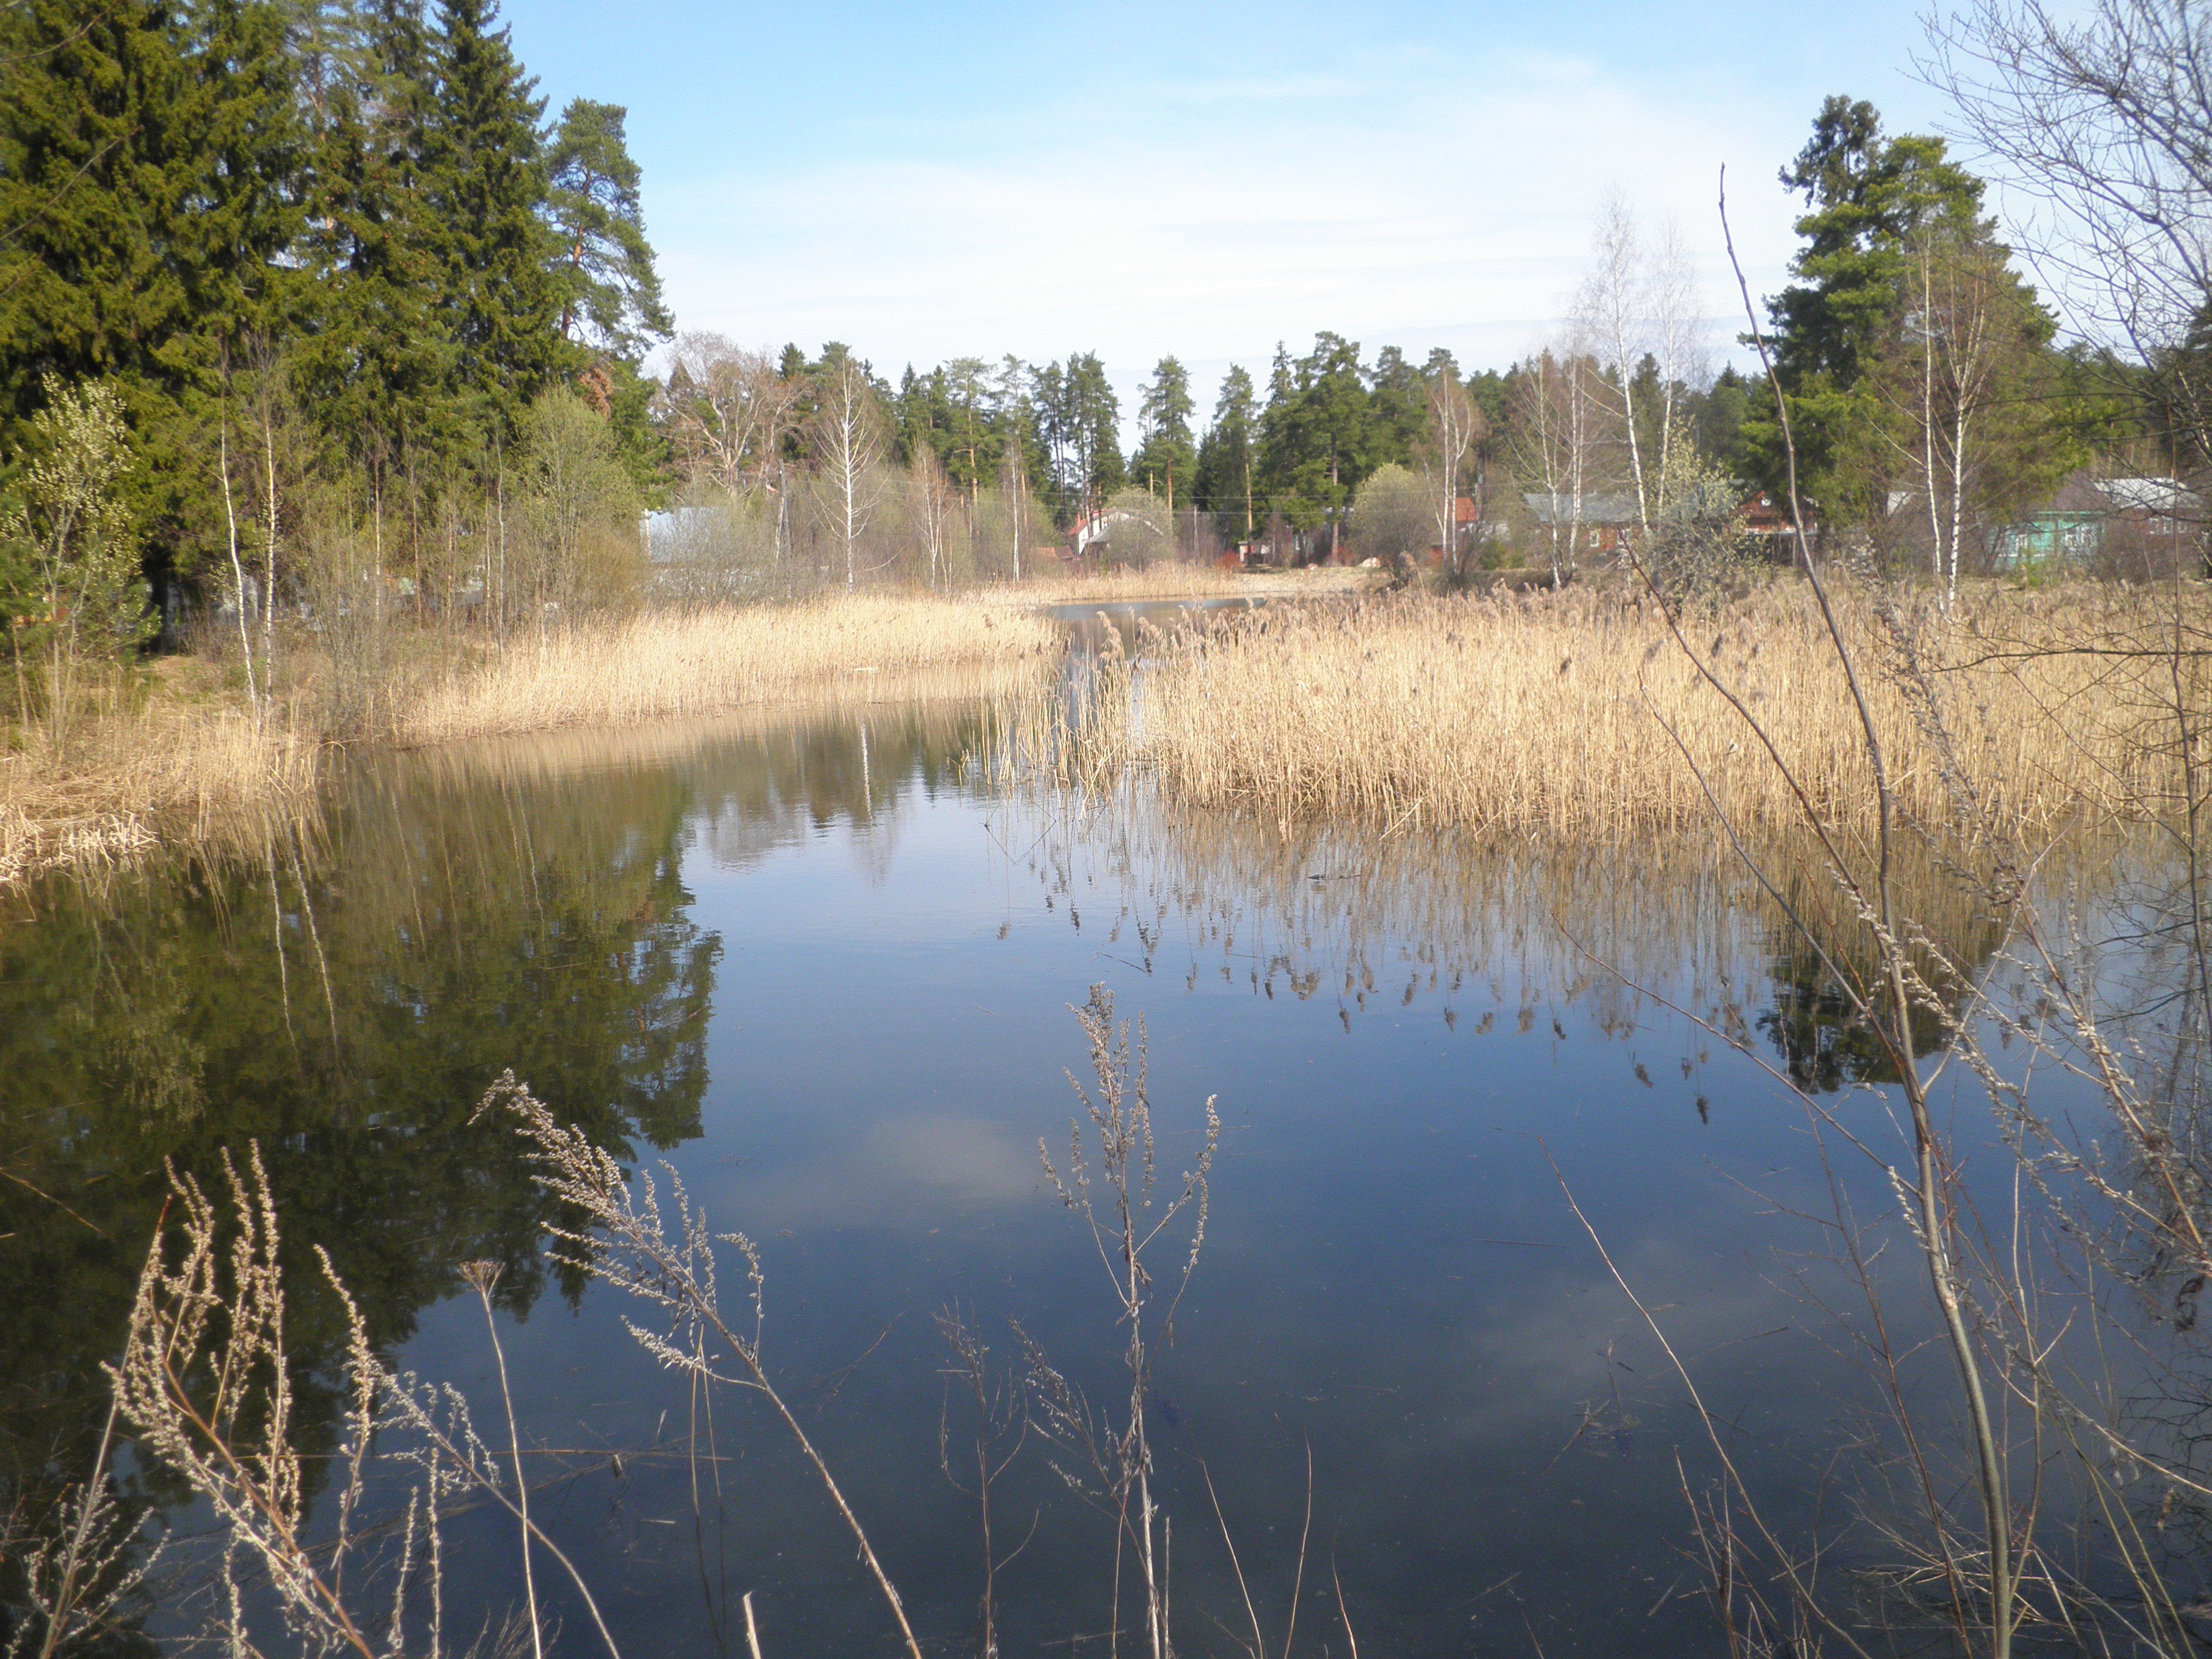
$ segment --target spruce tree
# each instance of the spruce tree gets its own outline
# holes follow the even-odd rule
[[[266,0],[213,0],[188,10],[140,0],[27,0],[0,14],[0,446],[20,447],[30,416],[46,404],[46,377],[65,387],[102,378],[112,382],[132,431],[135,468],[119,487],[149,545],[153,568],[186,563],[207,532],[207,499],[194,425],[215,385],[225,340],[280,331],[300,290],[286,257],[298,240],[299,137],[279,17]]]
[[[331,0],[302,11],[295,39],[295,72],[308,134],[302,262],[313,278],[314,312],[295,347],[301,385],[323,426],[356,459],[450,458],[476,448],[453,393],[457,354],[442,295],[445,272],[422,186],[426,132],[436,98],[428,33],[416,0]]]
[[[560,251],[541,212],[548,198],[544,158],[538,125],[545,106],[511,50],[507,30],[498,27],[495,0],[441,0],[428,52],[436,93],[425,130],[422,191],[428,213],[424,230],[442,264],[442,303],[448,308],[456,349],[455,384],[477,402],[486,422],[502,437],[511,437],[521,410],[538,392],[578,364],[580,353],[560,336],[562,288],[556,273]]]
[[[1233,364],[1224,377],[1210,425],[1199,446],[1194,492],[1200,505],[1213,514],[1218,533],[1230,541],[1248,540],[1256,528],[1253,501],[1255,423],[1254,385],[1249,370]]]

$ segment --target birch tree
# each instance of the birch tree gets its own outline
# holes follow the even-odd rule
[[[841,550],[848,590],[856,587],[860,572],[859,547],[882,500],[884,483],[880,465],[885,448],[882,415],[876,392],[862,364],[842,354],[825,366],[808,433],[817,466],[817,477],[829,528]]]
[[[1544,524],[1553,586],[1559,586],[1573,567],[1583,517],[1585,495],[1594,484],[1595,399],[1591,387],[1599,376],[1579,340],[1571,337],[1557,348],[1548,346],[1521,367],[1510,405],[1514,437],[1510,452],[1513,468],[1523,483],[1534,486],[1546,500]]]
[[[1964,129],[2025,209],[2020,232],[2042,281],[2060,295],[2071,329],[2120,356],[2160,369],[2159,395],[2181,465],[2212,456],[2212,354],[2202,349],[2212,289],[2212,14],[2176,0],[2098,0],[2062,10],[2039,0],[1970,0],[1957,11],[1938,10],[1929,19],[1931,53],[1917,65],[1924,77],[1950,94]]]
[[[923,544],[928,561],[928,580],[933,590],[941,585],[947,562],[945,556],[950,532],[959,510],[959,497],[943,466],[933,451],[925,447],[917,449],[908,475],[910,519]]]
[[[708,483],[730,494],[744,494],[763,487],[781,488],[785,439],[791,429],[803,391],[801,380],[784,374],[776,359],[767,352],[737,348],[719,334],[688,331],[678,338],[664,403],[671,435],[687,474],[696,483]]]
[[[1648,545],[1654,522],[1666,509],[1672,474],[1680,462],[1674,451],[1680,389],[1696,374],[1699,347],[1695,282],[1686,248],[1671,220],[1655,244],[1647,243],[1626,198],[1615,194],[1601,209],[1594,240],[1593,265],[1577,301],[1577,319],[1604,359],[1607,374],[1588,383],[1620,428],[1643,538]],[[1649,407],[1641,407],[1637,392],[1639,366],[1647,362],[1653,374]]]
[[[2055,324],[2008,265],[2008,251],[1989,236],[1988,227],[1936,219],[1908,238],[1908,276],[1898,303],[1896,324],[1869,376],[1883,407],[1872,423],[1876,489],[1891,478],[1908,479],[1928,534],[1930,572],[1944,584],[1947,605],[1955,598],[1960,571],[1990,527],[2011,519],[2023,501],[2054,483],[2065,458],[2038,384]]]
[[[1457,503],[1462,489],[1464,465],[1486,431],[1484,419],[1455,372],[1448,367],[1431,378],[1428,394],[1428,434],[1419,453],[1432,507],[1439,548],[1447,574],[1455,580],[1462,574],[1463,557],[1457,520]],[[1481,520],[1480,503],[1477,501],[1475,516],[1478,526]]]

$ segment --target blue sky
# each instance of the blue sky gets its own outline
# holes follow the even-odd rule
[[[1620,191],[1654,234],[1671,214],[1698,262],[1716,362],[1739,325],[1712,204],[1725,162],[1738,246],[1757,290],[1779,283],[1793,206],[1773,180],[1829,91],[1874,99],[1894,131],[1934,126],[1942,106],[1909,73],[1921,28],[1910,4],[1510,5],[1158,3],[896,7],[848,0],[801,6],[634,1],[617,14],[574,0],[508,0],[504,19],[554,109],[574,94],[627,105],[631,149],[644,170],[646,217],[678,323],[753,346],[844,339],[889,374],[959,356],[1102,354],[1126,401],[1158,356],[1173,351],[1193,368],[1204,413],[1230,361],[1262,371],[1278,338],[1300,351],[1322,328],[1417,356],[1443,343],[1470,368],[1502,367],[1540,341],[1578,278],[1601,201]]]

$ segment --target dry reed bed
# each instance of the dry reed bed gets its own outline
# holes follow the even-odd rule
[[[1094,781],[1133,765],[1151,771],[1178,801],[1255,810],[1279,823],[1351,816],[1392,825],[1547,832],[1608,841],[1711,824],[1715,803],[1739,826],[1781,829],[1802,822],[1796,800],[1745,722],[1700,677],[1653,602],[1626,588],[1473,599],[1375,599],[1319,612],[1269,611],[1184,629],[1132,670],[1105,662],[1079,749]],[[2085,589],[2034,596],[1984,591],[1947,615],[1853,588],[1836,596],[1842,627],[1857,657],[1903,810],[1932,823],[1956,812],[1958,782],[1970,786],[1990,821],[2032,835],[2079,812],[2137,817],[2170,782],[2155,741],[2158,664],[2073,654],[2021,655],[2155,626],[2160,597]],[[1872,775],[1837,657],[1807,587],[1782,581],[1682,626],[1684,637],[1755,716],[1820,814],[1847,828],[1864,828],[1873,804]],[[1949,743],[1934,739],[1913,684],[1930,685]],[[1908,673],[1907,641],[1924,675]]]
[[[260,729],[249,717],[232,711],[182,713],[163,709],[143,715],[109,715],[72,737],[70,749],[58,762],[40,748],[0,757],[0,887],[24,882],[52,869],[116,866],[167,844],[206,852],[258,848],[271,827],[313,812],[318,769],[318,745],[289,725]]]
[[[794,701],[873,683],[892,687],[937,670],[1027,664],[1059,653],[1062,637],[1048,619],[953,601],[913,596],[859,595],[780,606],[653,613],[601,627],[578,626],[514,642],[465,672],[420,694],[396,723],[398,739],[416,743],[708,715],[752,705]]]
[[[994,583],[972,591],[969,598],[993,605],[1018,607],[1232,598],[1281,598],[1335,595],[1368,591],[1388,581],[1385,573],[1342,566],[1243,571],[1214,565],[1165,561],[1145,567],[1027,578],[1018,583]]]

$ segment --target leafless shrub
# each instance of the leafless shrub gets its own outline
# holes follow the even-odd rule
[[[996,1659],[998,1646],[996,1617],[998,1575],[1026,1546],[1035,1529],[1002,1559],[994,1538],[992,1489],[1026,1443],[1030,1419],[1017,1379],[992,1372],[988,1352],[957,1308],[947,1307],[934,1316],[953,1363],[945,1370],[948,1381],[947,1410],[940,1413],[939,1440],[940,1466],[950,1485],[977,1503],[985,1578],[978,1606],[981,1659]],[[951,1387],[956,1384],[967,1394],[973,1410],[972,1449],[963,1454],[963,1465],[972,1456],[973,1476],[955,1471],[948,1419]]]

